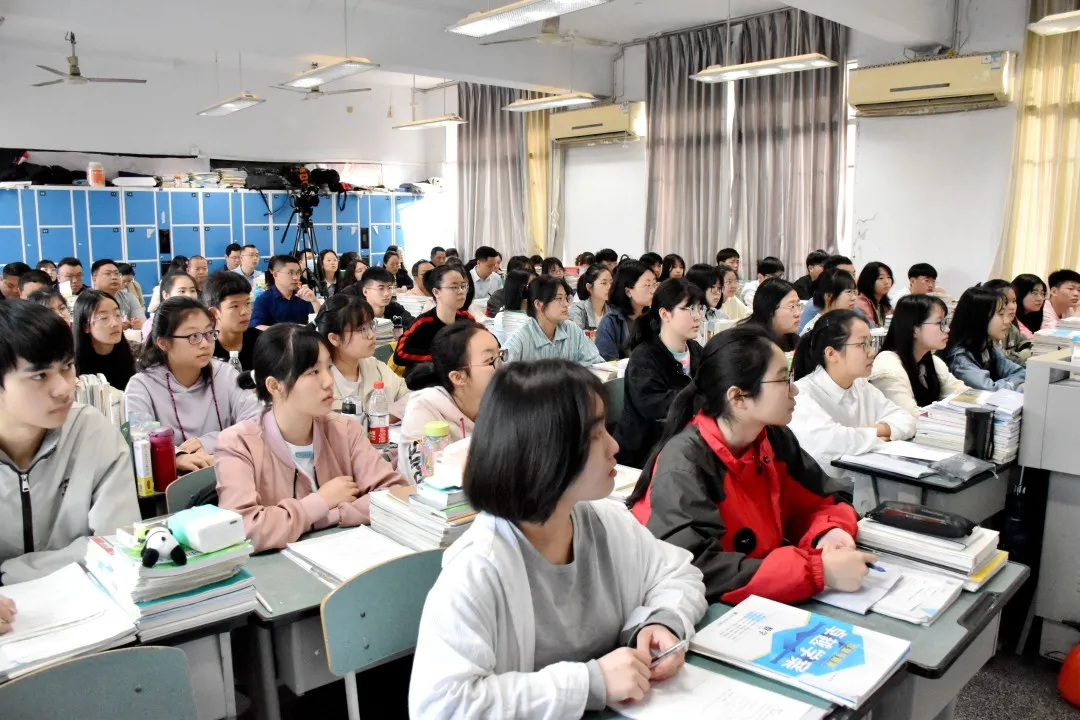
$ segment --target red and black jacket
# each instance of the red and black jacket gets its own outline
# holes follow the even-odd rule
[[[406,330],[398,342],[393,357],[394,363],[400,367],[409,367],[419,363],[430,362],[432,357],[431,346],[436,333],[447,325],[438,318],[437,307],[433,309],[420,315]],[[456,314],[456,320],[465,320],[474,321],[473,316],[464,310],[458,310]]]
[[[649,491],[633,508],[633,514],[658,538],[690,551],[704,575],[707,600],[735,604],[754,594],[784,603],[803,601],[824,589],[824,571],[816,540],[833,528],[841,528],[855,538],[858,518],[853,508],[823,495],[828,477],[800,446],[793,433],[786,427],[767,427],[741,458],[735,458],[726,445],[714,419],[699,414],[688,426],[665,445],[656,463]]]

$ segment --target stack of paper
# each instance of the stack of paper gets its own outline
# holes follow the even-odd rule
[[[643,700],[631,703],[618,703],[612,706],[623,716],[635,720],[670,720],[674,718],[724,718],[756,720],[820,720],[832,712],[832,708],[818,708],[806,703],[687,663],[672,679],[653,684]]]
[[[898,582],[881,599],[874,603],[871,609],[875,612],[919,625],[929,625],[946,609],[955,601],[962,591],[963,583],[958,580],[911,568],[904,568]]]
[[[393,328],[393,323],[392,319],[380,318],[375,318],[375,341],[377,345],[385,345],[394,341]]]
[[[1023,399],[1023,394],[1011,390],[987,391],[971,390],[932,404],[917,420],[916,443],[958,452],[963,452],[966,432],[966,409],[974,407],[994,408],[993,453],[991,461],[1000,465],[1013,461],[1018,457]]]
[[[141,547],[126,545],[116,536],[95,536],[87,543],[86,568],[137,625],[141,639],[146,640],[250,612],[256,607],[254,580],[242,569],[253,549],[249,542],[245,541],[213,553],[202,553],[186,547],[187,563],[179,566],[169,560],[160,560],[151,568],[143,567],[141,560]]]
[[[371,493],[370,515],[372,529],[399,543],[415,550],[426,550],[447,547],[468,529],[476,515],[473,510],[459,515],[452,505],[443,512],[417,499],[417,486],[410,485],[393,487],[386,490]]]
[[[858,544],[874,551],[881,551],[929,564],[939,566],[957,573],[971,574],[996,555],[999,537],[998,531],[977,527],[967,537],[956,540],[903,530],[865,518],[860,520],[857,536]]]
[[[367,527],[362,526],[289,544],[283,554],[330,586],[335,588],[351,578],[376,566],[411,553],[414,551]]]
[[[10,632],[0,636],[0,680],[10,679],[62,660],[123,645],[135,641],[136,627],[120,607],[88,577],[81,567],[74,563],[40,579],[3,587],[3,595],[16,602],[18,614]]]
[[[910,648],[909,642],[753,595],[696,634],[691,643],[691,650],[764,676],[856,710],[900,667]]]
[[[902,574],[899,569],[879,562],[875,567],[870,568],[859,591],[853,592],[845,592],[827,589],[814,596],[815,600],[855,613],[865,615],[877,603],[884,598],[902,578]]]
[[[220,168],[220,181],[222,186],[234,188],[243,188],[246,183],[247,171],[239,168]]]
[[[1032,356],[1037,357],[1071,347],[1073,343],[1080,342],[1080,328],[1075,328],[1061,320],[1055,329],[1039,330],[1032,336]]]
[[[103,374],[80,375],[76,385],[76,401],[96,408],[119,429],[126,422],[125,397],[123,391],[112,387]]]

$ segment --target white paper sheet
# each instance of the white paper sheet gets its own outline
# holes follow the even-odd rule
[[[286,555],[303,567],[307,564],[314,566],[330,576],[340,584],[358,574],[385,562],[414,552],[413,550],[365,526],[361,526],[353,529],[289,544]]]
[[[880,562],[875,565],[881,570],[870,569],[864,579],[861,589],[855,592],[845,592],[833,590],[826,590],[814,596],[815,600],[852,612],[865,615],[875,604],[884,598],[901,579],[902,573],[898,568]]]
[[[889,442],[875,450],[876,453],[890,456],[935,462],[948,458],[958,453],[902,440]]]
[[[680,718],[729,718],[743,720],[821,720],[832,710],[823,709],[688,664],[673,678],[653,685],[642,702],[617,704],[612,707],[626,717],[636,720],[670,720]]]

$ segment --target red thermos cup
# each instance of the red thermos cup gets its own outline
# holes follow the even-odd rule
[[[168,428],[155,430],[149,433],[149,438],[152,470],[155,490],[163,493],[169,485],[177,479],[174,439],[174,431]]]

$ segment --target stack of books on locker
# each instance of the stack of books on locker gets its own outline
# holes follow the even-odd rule
[[[126,420],[125,397],[123,392],[111,386],[102,374],[79,376],[76,386],[76,402],[92,406],[99,410],[115,427],[120,428]]]
[[[1059,321],[1057,328],[1037,331],[1032,338],[1032,355],[1036,357],[1072,347],[1074,343],[1080,342],[1080,318],[1069,318]]]
[[[394,341],[393,330],[393,322],[391,319],[379,318],[375,318],[375,341],[377,345],[383,345],[388,344]]]
[[[984,407],[994,408],[994,430],[992,462],[1002,465],[1017,459],[1019,448],[1023,394],[1009,390],[987,391],[969,390],[934,403],[921,414],[917,421],[916,443],[963,453],[967,422],[966,413],[967,408]]]
[[[181,545],[187,560],[181,565],[162,557],[150,568],[142,563],[143,539],[150,528],[167,525],[168,517],[161,517],[119,529],[115,535],[90,537],[86,557],[86,568],[135,624],[142,642],[249,613],[255,609],[257,603],[253,576],[244,568],[252,550],[250,542],[244,539],[212,552],[203,552]],[[216,512],[231,512],[212,508]]]

